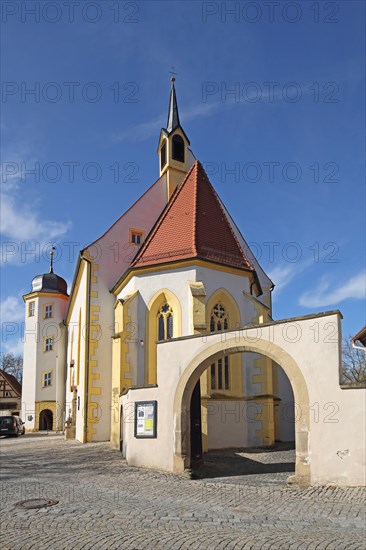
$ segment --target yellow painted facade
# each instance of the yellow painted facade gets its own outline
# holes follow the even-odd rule
[[[190,167],[189,166],[188,142],[184,134],[179,127],[167,137],[163,131],[160,137],[158,150],[160,166],[160,176],[166,173],[167,179],[167,194],[169,200],[174,191],[182,182]],[[184,143],[184,163],[173,159],[173,136],[180,136]],[[162,150],[165,146],[166,163],[162,166]]]

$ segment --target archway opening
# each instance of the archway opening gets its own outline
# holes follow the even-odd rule
[[[261,476],[257,479],[263,482],[275,479],[279,482],[284,481],[295,471],[295,409],[293,392],[290,381],[281,367],[263,355],[248,352],[240,354],[224,354],[206,369],[195,386],[192,394],[190,408],[190,424],[191,460],[190,467],[198,477]],[[241,369],[240,376],[235,375],[234,369]]]
[[[53,429],[53,413],[50,409],[45,409],[41,411],[39,419],[39,430],[42,431],[52,431]]]
[[[272,342],[261,340],[243,345],[232,339],[209,346],[190,362],[177,387],[174,404],[176,443],[175,447],[174,468],[177,472],[185,469],[194,468],[191,449],[191,403],[193,390],[200,379],[201,403],[205,396],[202,390],[202,375],[210,371],[211,365],[227,355],[242,354],[253,354],[256,361],[262,361],[265,367],[269,362],[282,379],[281,383],[282,389],[279,395],[273,392],[269,394],[265,385],[253,395],[245,395],[240,405],[236,404],[234,396],[222,401],[226,419],[238,419],[239,427],[244,417],[247,432],[246,436],[249,449],[260,447],[263,454],[281,447],[293,454],[291,461],[285,455],[283,465],[263,467],[259,465],[260,469],[275,473],[277,469],[285,474],[281,477],[284,481],[295,471],[292,482],[302,484],[308,484],[310,480],[309,439],[309,398],[305,380],[298,365],[289,354]],[[206,411],[201,406],[203,451],[209,451],[208,446],[217,446],[211,442],[205,446],[205,436],[208,443],[207,423],[215,417],[222,415],[222,408],[213,407],[214,400],[211,395],[210,403],[211,411]],[[224,447],[238,447],[226,442],[233,434],[232,426],[224,423],[219,431],[224,442]],[[267,369],[263,368],[252,372],[253,384],[263,383],[268,375]],[[250,431],[258,438],[251,441],[247,438]],[[286,416],[287,423],[280,422],[279,413]],[[250,461],[250,457],[243,456],[242,463]],[[246,376],[243,388],[248,391]],[[295,449],[291,449],[294,437]],[[241,436],[245,442],[242,429]],[[246,375],[245,364],[243,371]],[[212,418],[207,421],[209,414]],[[248,420],[252,421],[251,427]]]

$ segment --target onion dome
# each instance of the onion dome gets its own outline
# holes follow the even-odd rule
[[[53,257],[54,253],[53,250],[50,253],[50,265],[49,272],[44,274],[40,274],[33,278],[32,283],[32,292],[49,292],[62,294],[67,295],[67,284],[64,279],[53,272]]]

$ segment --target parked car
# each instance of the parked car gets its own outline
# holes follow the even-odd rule
[[[7,436],[14,436],[16,437],[25,433],[24,423],[19,416],[12,415],[4,416],[0,417],[0,435]]]

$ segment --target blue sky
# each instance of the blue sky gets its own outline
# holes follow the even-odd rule
[[[275,319],[334,309],[342,310],[344,334],[356,333],[365,322],[365,138],[364,119],[365,81],[365,5],[362,1],[269,3],[257,2],[81,2],[67,6],[62,2],[39,2],[39,13],[30,13],[36,2],[2,2],[2,270],[2,323],[23,322],[22,294],[29,291],[33,276],[47,270],[47,252],[53,243],[58,247],[55,270],[71,283],[76,261],[76,252],[104,232],[158,177],[157,139],[166,119],[172,65],[177,73],[176,85],[182,125],[189,137],[194,154],[207,168],[211,181],[261,263],[276,284],[273,299]],[[15,335],[3,334],[2,351],[21,351],[20,331],[14,329]],[[237,10],[229,15],[224,8]]]

